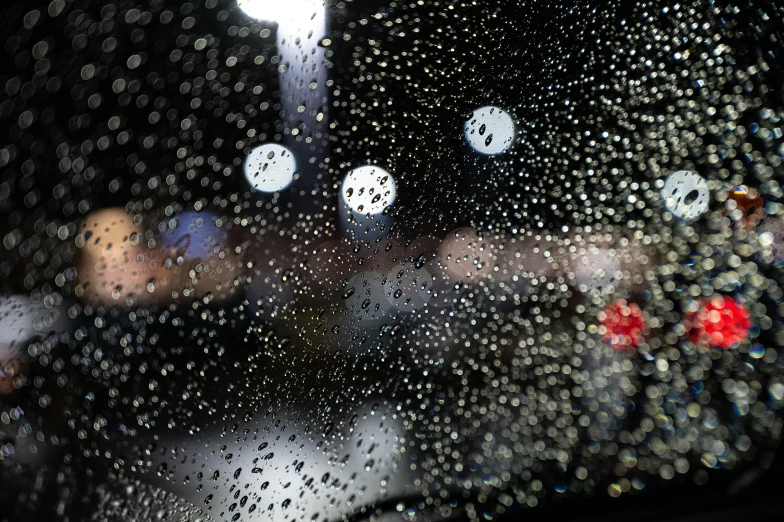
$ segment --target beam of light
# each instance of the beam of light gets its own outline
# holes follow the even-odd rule
[[[326,46],[320,43],[327,30],[327,11],[323,0],[238,0],[238,7],[252,18],[276,23],[276,52],[280,55],[279,79],[281,110],[280,116],[287,131],[284,135],[284,144],[299,166],[299,173],[306,183],[316,175],[317,166],[323,161],[329,149],[327,141],[328,117],[328,104],[327,73],[329,64],[326,58]],[[284,188],[273,183],[267,188],[258,185],[259,190],[271,192]],[[305,200],[299,202],[300,208],[307,205]]]
[[[246,14],[250,17],[259,20],[278,23],[284,23],[296,21],[300,21],[305,24],[312,19],[314,14],[319,10],[323,10],[323,1],[319,0],[289,0],[285,1],[275,0],[238,0],[238,7]]]

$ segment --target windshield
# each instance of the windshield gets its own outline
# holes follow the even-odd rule
[[[652,520],[721,508],[728,520],[769,515],[770,491],[781,479],[778,457],[784,395],[784,208],[782,204],[784,11],[776,2],[576,0],[192,0],[8,0],[2,6],[0,97],[0,520],[191,521],[518,520],[522,517],[650,516]]]

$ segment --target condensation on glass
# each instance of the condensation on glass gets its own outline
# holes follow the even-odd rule
[[[667,495],[673,488],[698,491],[716,484],[750,484],[773,466],[783,427],[784,264],[782,10],[776,3],[619,1],[263,0],[130,1],[57,0],[3,3],[3,66],[0,72],[0,497],[2,520],[489,520],[586,500]]]

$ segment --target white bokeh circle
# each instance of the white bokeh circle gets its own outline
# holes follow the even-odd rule
[[[296,162],[291,151],[280,145],[272,143],[267,143],[254,148],[248,155],[245,161],[244,168],[246,179],[255,189],[265,192],[276,192],[284,189],[292,182],[296,169]]]
[[[476,151],[483,154],[492,155],[499,154],[507,150],[513,143],[515,136],[515,125],[511,116],[501,108],[493,106],[486,106],[475,110],[465,123],[464,134],[469,145]]]
[[[661,196],[664,200],[666,208],[674,215],[679,218],[687,221],[696,219],[709,208],[710,193],[707,181],[697,173],[689,171],[682,170],[671,173],[667,179],[661,191]]]
[[[396,184],[392,175],[384,169],[376,166],[366,165],[352,170],[345,178],[342,188],[342,196],[344,201],[353,211],[363,214],[377,214],[394,203],[396,196]]]

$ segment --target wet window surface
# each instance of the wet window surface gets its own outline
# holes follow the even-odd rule
[[[566,520],[664,520],[708,514],[710,520],[773,520],[781,468],[784,391],[784,72],[784,7],[770,1],[343,0],[7,0],[0,16],[0,521],[331,521]]]

